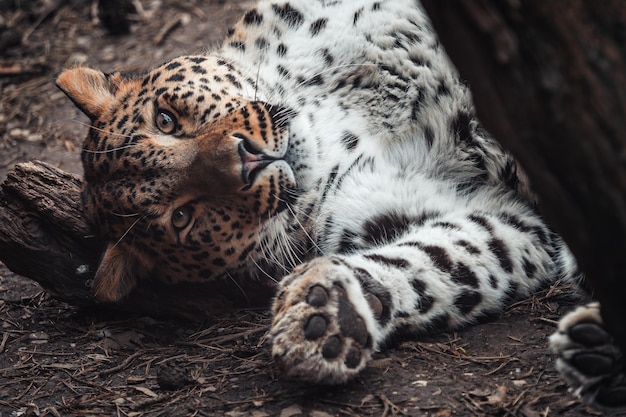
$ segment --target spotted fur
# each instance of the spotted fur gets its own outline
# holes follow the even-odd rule
[[[341,383],[356,375],[383,341],[400,329],[416,333],[449,330],[500,312],[507,304],[555,280],[576,276],[575,262],[560,238],[538,216],[525,178],[515,162],[478,126],[469,92],[442,51],[420,6],[413,0],[296,0],[258,3],[230,32],[222,47],[208,55],[179,57],[145,74],[104,73],[86,68],[69,69],[59,76],[58,85],[93,121],[82,154],[85,172],[84,200],[87,217],[110,243],[95,278],[94,293],[100,300],[115,301],[129,293],[139,280],[194,281],[230,279],[244,290],[249,280],[268,279],[280,280],[273,308],[272,338],[274,359],[287,375],[314,382]]]

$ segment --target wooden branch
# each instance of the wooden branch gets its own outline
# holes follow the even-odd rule
[[[0,190],[0,259],[14,272],[37,281],[43,288],[56,298],[81,307],[98,307],[158,316],[175,316],[198,320],[205,318],[213,313],[239,307],[264,305],[270,302],[274,289],[270,283],[253,281],[238,284],[244,288],[245,294],[229,281],[216,281],[206,284],[182,284],[173,286],[162,284],[157,280],[142,281],[129,297],[116,304],[98,304],[91,295],[91,283],[105,245],[103,241],[96,237],[83,217],[80,195],[81,179],[43,162],[34,161],[17,165],[8,175]]]
[[[549,220],[563,235],[575,254],[602,305],[602,316],[626,353],[626,328],[622,322],[626,315],[626,280],[623,276],[626,272],[626,171],[624,163],[626,139],[626,4],[621,0],[590,2],[584,0],[542,1],[459,0],[423,0],[424,4],[444,46],[463,77],[470,83],[480,120],[493,135],[512,151],[527,171],[535,190],[542,200],[542,208]]]
[[[82,216],[82,209],[80,201],[80,179],[42,162],[33,162],[18,165],[9,173],[0,191],[0,258],[13,271],[21,275],[32,277],[54,296],[81,305],[93,304],[88,284],[99,262],[99,255],[102,251],[102,243],[96,240]]]

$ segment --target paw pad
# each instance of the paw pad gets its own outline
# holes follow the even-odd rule
[[[568,329],[568,333],[572,340],[586,346],[602,345],[611,343],[612,337],[596,323],[583,322],[573,326]]]
[[[319,285],[315,285],[310,289],[306,300],[308,304],[314,307],[320,308],[326,305],[328,301],[328,293],[323,287]]]
[[[369,336],[365,322],[355,311],[344,290],[337,286],[339,301],[338,322],[343,335],[351,338],[363,347],[367,344]]]
[[[333,359],[337,358],[340,354],[342,350],[342,342],[339,336],[335,335],[330,337],[329,337],[322,347],[322,356],[326,359]]]
[[[615,368],[615,361],[609,356],[598,353],[578,353],[572,359],[572,363],[578,370],[586,375],[593,377],[594,376],[598,376],[610,373]]]
[[[622,385],[618,385],[599,392],[598,396],[596,399],[597,403],[603,406],[613,408],[620,408],[626,406],[626,386]]]
[[[352,369],[356,368],[359,364],[361,359],[361,350],[354,346],[351,346],[348,350],[344,362],[347,367]]]
[[[304,329],[305,338],[308,340],[314,340],[318,339],[324,335],[326,331],[328,324],[326,320],[323,316],[319,315],[312,315],[309,319]]]

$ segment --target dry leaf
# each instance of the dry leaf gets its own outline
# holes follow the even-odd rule
[[[282,410],[280,414],[280,417],[290,417],[298,415],[303,413],[302,409],[298,406],[296,405],[292,405]]]
[[[158,396],[158,394],[157,394],[148,388],[140,386],[135,386],[134,389],[148,396],[153,398],[157,398]]]

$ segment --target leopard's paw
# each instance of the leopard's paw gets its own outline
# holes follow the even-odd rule
[[[550,338],[550,344],[552,348],[558,355],[556,366],[562,377],[570,386],[572,390],[585,403],[601,408],[613,409],[626,407],[626,380],[622,367],[622,354],[619,348],[613,343],[613,339],[604,328],[599,306],[596,302],[580,307],[566,315],[560,320],[558,330]]]
[[[322,258],[300,266],[282,282],[273,309],[274,316],[271,330],[273,358],[281,369],[290,377],[310,382],[328,384],[344,383],[356,375],[365,367],[375,348],[375,322],[371,305],[381,304],[375,296],[363,292],[358,282],[352,275],[350,269],[340,263]]]

